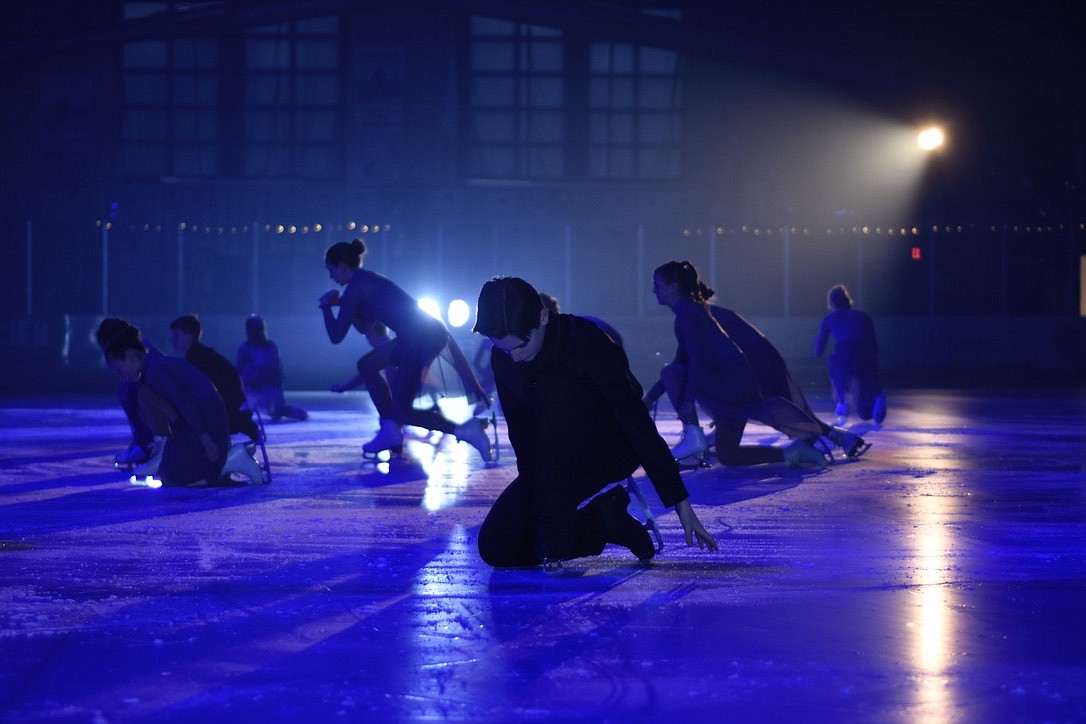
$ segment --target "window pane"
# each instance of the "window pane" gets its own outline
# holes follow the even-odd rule
[[[146,110],[128,109],[125,114],[123,133],[126,141],[161,141],[165,139],[166,115],[163,110]]]
[[[246,44],[246,60],[248,68],[259,69],[280,69],[289,68],[290,58],[289,51],[290,47],[288,42],[284,40],[257,40],[249,39]]]
[[[338,45],[334,41],[320,40],[299,40],[296,44],[296,66],[300,69],[315,69],[330,70],[338,68],[339,64],[338,53]]]
[[[528,139],[534,143],[560,143],[563,139],[563,117],[561,113],[536,112],[529,115]]]
[[[167,65],[168,57],[168,44],[161,41],[141,41],[143,42],[125,43],[123,54],[125,68],[163,68]]]
[[[471,30],[472,34],[478,36],[482,35],[511,36],[514,30],[514,24],[511,22],[478,16],[473,16],[471,20]]]
[[[563,165],[561,149],[548,147],[534,147],[530,150],[528,175],[534,178],[553,178],[561,176],[563,172]]]
[[[259,105],[280,105],[289,101],[290,95],[289,77],[280,75],[249,75],[246,82],[247,90],[246,102],[250,104]]]
[[[295,113],[295,138],[301,141],[333,141],[336,136],[336,117],[333,113],[326,111],[303,110]]]
[[[296,80],[296,102],[301,105],[332,106],[339,106],[339,88],[337,76],[332,75],[324,75],[320,76],[299,76]]]
[[[563,81],[558,78],[541,78],[533,77],[521,87],[527,92],[521,100],[523,106],[549,108],[560,108],[563,104]]]
[[[677,68],[677,54],[672,51],[646,47],[641,47],[639,60],[640,64],[639,72],[651,74],[674,74]]]
[[[125,103],[139,105],[161,105],[165,103],[168,97],[166,77],[162,75],[126,74],[124,79],[125,93]]]
[[[528,61],[525,66],[535,71],[546,72],[557,72],[562,70],[563,65],[562,46],[557,43],[544,43],[536,42],[528,45]]]
[[[644,108],[670,109],[679,105],[679,93],[677,84],[674,80],[668,79],[666,80],[643,80],[640,85],[639,91],[639,106]]]
[[[654,144],[671,144],[677,142],[678,130],[677,116],[673,114],[646,114],[641,117],[638,129],[638,140],[643,143]]]
[[[511,107],[514,103],[514,84],[511,78],[483,77],[475,79],[472,85],[472,105],[478,107]]]
[[[513,143],[515,136],[513,114],[505,112],[487,112],[481,111],[474,114],[476,138],[479,142],[488,143]]]
[[[513,44],[506,42],[474,42],[472,48],[472,69],[478,71],[508,71],[513,69]]]
[[[320,35],[319,34],[335,35],[339,32],[339,17],[335,15],[306,19],[298,21],[297,27],[299,33]]]
[[[174,42],[174,67],[185,69],[205,69],[217,67],[218,44],[213,40],[181,39]]]

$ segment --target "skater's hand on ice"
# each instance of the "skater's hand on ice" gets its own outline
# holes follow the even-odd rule
[[[340,292],[337,290],[330,290],[321,296],[319,300],[319,307],[326,307],[338,305],[340,301]]]
[[[692,547],[696,537],[698,548],[713,551],[719,550],[716,541],[703,527],[692,508],[688,498],[675,505],[675,509],[684,530],[686,545]]]
[[[212,439],[209,434],[205,433],[199,436],[200,441],[209,460],[216,460],[219,454],[219,450],[218,447]]]

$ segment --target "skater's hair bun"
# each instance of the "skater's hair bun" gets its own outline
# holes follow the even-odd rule
[[[850,309],[852,305],[852,301],[847,289],[844,285],[839,284],[832,287],[827,294],[827,299],[828,307],[832,310]]]
[[[671,260],[657,267],[653,274],[659,275],[666,285],[676,284],[680,294],[687,296],[698,302],[707,302],[714,296],[715,291],[700,280],[697,269],[688,261]]]
[[[512,335],[526,342],[531,332],[540,325],[540,313],[544,308],[544,304],[537,290],[525,280],[517,277],[495,277],[483,285],[478,300],[476,321],[473,331],[484,336],[498,339]]]
[[[326,263],[335,266],[342,263],[353,269],[360,268],[362,263],[362,258],[367,250],[365,243],[360,239],[357,238],[349,242],[342,241],[335,244],[328,248],[326,252],[325,259]]]
[[[124,358],[128,350],[133,350],[146,355],[147,350],[142,340],[140,329],[126,322],[126,327],[122,330],[104,346],[104,355],[107,362],[113,360],[120,360]]]
[[[107,317],[100,322],[96,332],[96,337],[98,345],[103,349],[112,341],[121,335],[127,328],[131,326],[129,322],[119,317]]]

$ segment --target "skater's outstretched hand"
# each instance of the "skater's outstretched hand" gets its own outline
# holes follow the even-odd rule
[[[685,533],[686,545],[691,548],[696,538],[699,548],[714,551],[718,550],[718,546],[715,540],[703,527],[692,508],[688,498],[675,505],[675,509]]]

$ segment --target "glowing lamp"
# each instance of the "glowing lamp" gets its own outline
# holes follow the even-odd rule
[[[450,325],[457,328],[465,325],[469,320],[471,312],[469,305],[464,300],[456,299],[450,302],[448,309],[448,321]]]

